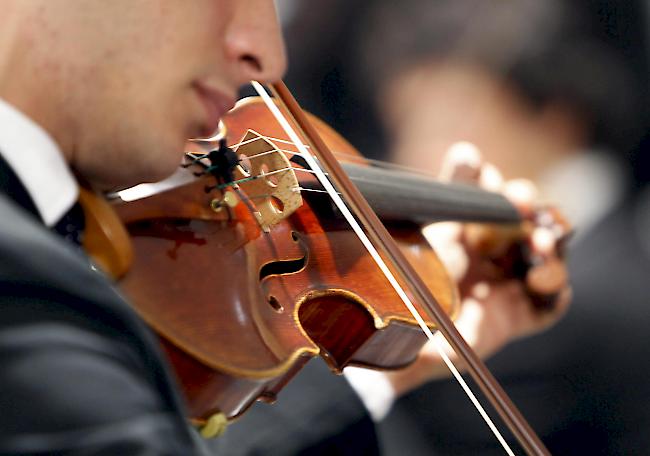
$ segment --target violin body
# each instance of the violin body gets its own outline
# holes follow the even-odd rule
[[[192,417],[202,421],[219,412],[232,419],[245,411],[257,399],[273,401],[283,386],[314,356],[323,356],[333,371],[340,373],[345,366],[354,365],[385,369],[397,369],[414,361],[427,338],[347,223],[323,193],[303,192],[302,203],[292,214],[270,226],[262,225],[249,204],[215,205],[227,190],[214,188],[214,177],[205,174],[178,188],[116,206],[117,213],[129,232],[134,254],[132,265],[119,284],[140,315],[158,334],[184,392]],[[405,254],[447,313],[454,314],[459,305],[456,287],[424,238],[412,225],[396,224],[389,229]],[[269,137],[286,139],[286,135],[261,102],[243,101],[225,118],[229,144],[236,144],[253,131]],[[330,128],[319,121],[315,124],[331,149],[350,154],[355,150]],[[316,180],[312,174],[295,172],[301,187],[306,188]],[[414,301],[423,316],[426,310]],[[296,149],[283,143],[282,148]]]

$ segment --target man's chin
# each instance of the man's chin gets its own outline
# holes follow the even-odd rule
[[[81,177],[80,181],[85,182],[91,186],[95,191],[99,191],[105,193],[113,193],[145,183],[151,183],[158,182],[165,179],[173,174],[178,169],[178,165],[173,166],[159,167],[154,168],[150,167],[136,173],[132,168],[129,173],[112,173],[108,175],[101,173],[85,179]]]

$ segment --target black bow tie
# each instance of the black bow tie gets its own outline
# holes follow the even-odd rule
[[[3,192],[26,210],[31,213],[41,221],[40,215],[32,199],[21,182],[8,164],[0,154],[0,192]],[[85,225],[85,220],[83,210],[78,202],[60,219],[60,221],[51,229],[76,245],[81,246],[83,238],[83,232]]]
[[[27,211],[34,215],[40,220],[40,216],[35,204],[22,183],[2,156],[0,154],[0,191],[4,192],[7,196]]]
[[[80,204],[77,202],[72,207],[60,220],[52,229],[57,233],[64,237],[67,240],[79,246],[81,246],[83,242],[83,235],[85,227],[85,219],[83,210]]]

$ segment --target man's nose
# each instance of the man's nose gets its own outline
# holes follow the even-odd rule
[[[287,61],[284,43],[273,0],[235,0],[236,7],[234,18],[230,25],[226,38],[226,47],[229,58],[235,61],[238,83],[243,84],[255,79],[261,82],[275,82],[282,78],[286,70]]]

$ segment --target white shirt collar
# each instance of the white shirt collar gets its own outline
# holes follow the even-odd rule
[[[20,180],[31,197],[44,222],[48,226],[54,226],[61,218],[74,204],[78,197],[78,185],[67,164],[58,146],[50,135],[41,127],[21,112],[0,98],[0,153]]]

